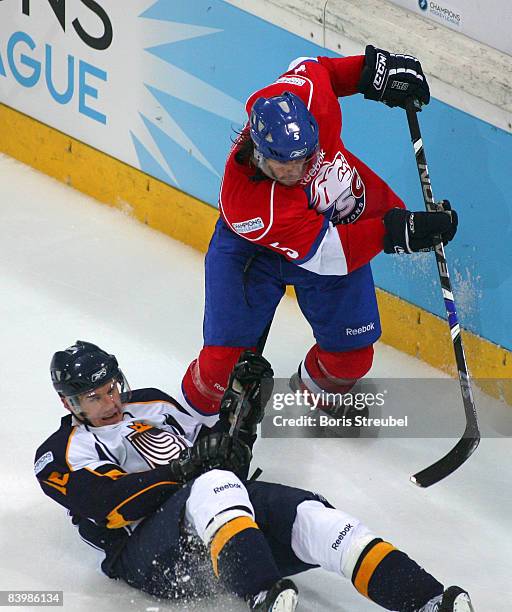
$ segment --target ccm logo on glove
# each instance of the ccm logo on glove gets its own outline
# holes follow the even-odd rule
[[[428,104],[430,99],[429,87],[419,61],[416,57],[405,54],[396,54],[368,45],[365,52],[365,61],[358,87],[358,91],[364,94],[364,98],[382,102],[391,107],[399,106],[404,109],[407,98],[412,97],[418,100],[422,104]]]
[[[380,91],[384,85],[385,79],[387,73],[386,66],[386,57],[383,53],[379,52],[377,55],[376,68],[375,70],[376,74],[373,83],[374,88]]]
[[[456,233],[458,224],[458,217],[456,211],[451,209],[450,201],[444,200],[438,203],[440,210],[435,212],[413,212],[403,209],[395,208],[388,211],[384,217],[384,224],[387,232],[384,238],[384,252],[389,254],[398,253],[398,254],[428,251],[434,250],[436,244],[442,242],[445,246],[452,240]]]

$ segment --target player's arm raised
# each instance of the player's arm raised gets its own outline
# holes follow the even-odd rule
[[[411,55],[402,53],[393,53],[367,44],[364,56],[351,56],[343,58],[318,57],[318,62],[328,71],[333,91],[339,97],[361,93],[368,99],[382,102],[391,107],[398,106],[404,108],[407,97],[417,98],[422,104],[428,104],[430,100],[430,93],[428,83],[420,62],[417,58]]]

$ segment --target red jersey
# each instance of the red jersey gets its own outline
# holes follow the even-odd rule
[[[344,275],[367,263],[382,250],[385,231],[382,219],[386,211],[394,207],[406,208],[404,203],[381,178],[345,148],[341,138],[342,116],[337,97],[355,94],[363,65],[364,56],[342,58],[301,58],[291,64],[289,70],[273,83],[251,95],[245,105],[249,115],[256,98],[280,95],[287,90],[299,96],[316,119],[319,127],[319,148],[302,180],[291,188],[271,179],[256,181],[249,180],[256,173],[253,164],[239,164],[235,159],[238,146],[234,146],[228,158],[220,193],[219,207],[223,219],[231,230],[247,240],[282,254],[290,261],[317,274]]]

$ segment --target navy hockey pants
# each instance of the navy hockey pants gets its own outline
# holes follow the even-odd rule
[[[289,262],[282,256],[267,249],[255,245],[235,234],[219,219],[206,256],[206,298],[203,333],[205,346],[255,347],[267,324],[272,320],[275,310],[285,291],[287,285],[294,285],[300,308],[311,326],[316,340],[324,351],[340,352],[361,348],[375,343],[382,334],[371,269],[369,263],[345,276],[318,275]],[[252,257],[252,263],[244,272]]]
[[[208,550],[199,538],[187,534],[183,531],[182,520],[191,484],[190,484],[172,495],[158,510],[135,529],[109,572],[111,578],[121,578],[134,587],[159,597],[172,598],[189,598],[214,594],[223,588],[213,572]],[[297,505],[307,500],[317,500],[331,507],[322,497],[310,492],[282,485],[255,481],[245,482],[255,513],[256,522],[264,534],[280,572],[285,576],[292,575],[316,567],[305,563],[298,559],[291,548],[291,536]]]

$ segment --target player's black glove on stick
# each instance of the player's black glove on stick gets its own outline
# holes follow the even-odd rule
[[[439,235],[444,246],[451,241],[456,234],[458,222],[457,212],[453,211],[447,199],[437,204],[444,209],[437,212],[428,212],[424,211],[414,212],[398,208],[391,209],[384,217],[384,223],[387,233],[384,238],[384,252],[389,254],[398,253],[409,253],[423,251],[432,251],[439,240]]]
[[[186,482],[212,469],[221,469],[230,471],[244,478],[253,455],[250,449],[242,440],[234,440],[226,433],[217,432],[201,437],[193,446],[182,451],[178,459],[172,460],[169,465],[172,477],[179,482]]]
[[[428,104],[430,99],[429,87],[420,63],[416,57],[403,54],[396,54],[367,45],[365,55],[365,62],[358,86],[358,91],[364,94],[365,98],[383,102],[391,107],[398,106],[405,109],[405,100],[410,97],[417,99],[422,104]]]
[[[245,389],[247,409],[243,415],[240,430],[255,435],[257,425],[263,419],[265,406],[271,396],[273,388],[273,371],[269,362],[262,355],[249,351],[244,351],[241,355],[230,376],[228,386],[221,402],[219,418],[229,428],[242,393]]]

